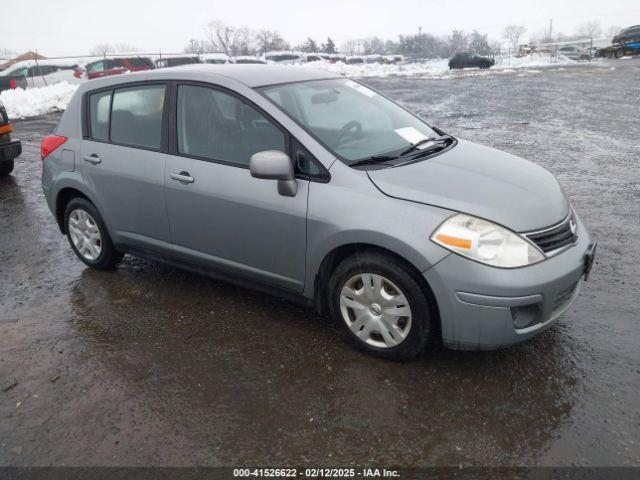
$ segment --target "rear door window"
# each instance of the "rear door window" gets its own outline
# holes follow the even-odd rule
[[[112,142],[130,146],[154,149],[160,149],[161,144],[162,117],[165,92],[165,85],[148,85],[123,88],[115,90],[112,106],[110,136]]]

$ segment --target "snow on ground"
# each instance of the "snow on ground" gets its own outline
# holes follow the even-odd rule
[[[553,67],[580,66],[602,66],[602,60],[597,60],[590,62],[577,62],[561,56],[555,58],[548,55],[531,55],[519,58],[514,56],[501,58],[496,58],[496,65],[489,70],[470,69],[449,71],[448,59],[437,59],[419,63],[395,64],[356,64],[350,65],[340,62],[333,64],[325,62],[313,62],[299,65],[301,67],[312,67],[351,77],[360,77],[414,76],[440,78],[467,76],[490,75],[494,73],[505,73],[525,70],[531,73],[538,73],[542,68]]]
[[[42,115],[53,111],[65,109],[77,87],[65,81],[44,87],[35,88],[7,90],[0,92],[0,100],[4,105],[10,119],[15,119]]]

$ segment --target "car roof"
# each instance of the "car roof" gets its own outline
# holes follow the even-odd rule
[[[209,77],[213,81],[222,77],[239,82],[251,88],[294,82],[336,78],[342,78],[340,75],[304,66],[294,66],[251,64],[193,64],[187,65],[107,77],[89,82],[99,86],[113,85],[134,81],[143,75],[145,80],[189,80],[193,77]]]

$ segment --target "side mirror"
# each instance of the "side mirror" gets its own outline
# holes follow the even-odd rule
[[[295,179],[295,174],[292,162],[289,156],[283,152],[274,150],[256,152],[250,159],[250,172],[253,177],[261,179],[274,180],[278,180],[278,192],[280,195],[294,197],[297,192],[297,183]]]

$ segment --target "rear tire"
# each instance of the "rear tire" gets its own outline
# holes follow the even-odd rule
[[[73,198],[67,204],[64,215],[64,228],[71,247],[80,260],[90,267],[100,270],[111,269],[123,258],[123,254],[115,249],[103,219],[94,205],[84,198]]]
[[[4,176],[8,175],[13,171],[14,167],[14,160],[9,160],[11,161],[0,162],[0,176]]]
[[[437,321],[434,317],[430,296],[424,289],[418,276],[409,265],[397,258],[372,251],[357,254],[342,261],[334,271],[329,281],[328,290],[329,309],[334,322],[340,325],[349,342],[356,348],[371,355],[396,360],[406,360],[423,353],[427,344],[431,343],[435,336]]]

